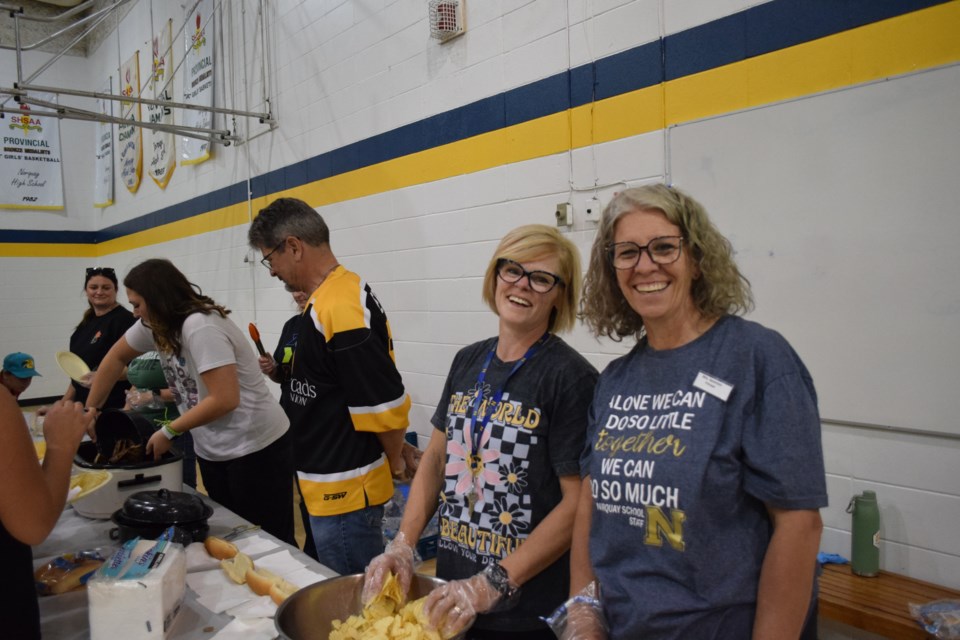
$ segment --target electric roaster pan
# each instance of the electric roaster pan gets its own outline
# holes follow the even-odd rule
[[[108,410],[103,411],[95,426],[97,441],[82,441],[74,460],[74,466],[80,469],[106,469],[111,471],[112,477],[107,485],[85,497],[72,502],[73,508],[82,516],[99,519],[111,519],[114,513],[122,508],[126,499],[138,491],[163,489],[176,492],[182,491],[182,455],[177,448],[173,448],[156,461],[141,452],[157,426],[136,411]],[[108,462],[119,441],[141,446],[140,456],[132,453],[122,461]]]

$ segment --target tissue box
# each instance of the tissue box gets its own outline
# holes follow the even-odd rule
[[[125,640],[154,639],[161,640],[167,636],[181,607],[185,593],[186,555],[182,545],[167,542],[159,552],[154,552],[158,541],[150,540],[137,540],[117,552],[87,583],[91,640],[115,640],[121,637]]]

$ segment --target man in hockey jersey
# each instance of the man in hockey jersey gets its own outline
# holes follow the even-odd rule
[[[249,245],[263,254],[262,264],[291,289],[311,293],[300,317],[289,386],[285,388],[299,486],[310,515],[309,524],[321,562],[341,574],[361,573],[369,561],[383,550],[382,526],[383,506],[394,494],[393,478],[406,479],[411,471],[404,456],[410,457],[404,437],[411,402],[395,364],[391,332],[386,314],[366,281],[339,264],[330,247],[328,227],[317,212],[300,199],[279,198],[260,211],[248,231]]]

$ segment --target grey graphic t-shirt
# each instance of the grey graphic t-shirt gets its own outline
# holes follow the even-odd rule
[[[750,638],[760,570],[772,531],[766,505],[784,509],[817,509],[827,504],[819,419],[813,382],[798,356],[778,333],[737,317],[724,317],[700,338],[678,349],[657,351],[642,342],[627,355],[611,363],[601,376],[591,408],[590,429],[582,467],[590,475],[595,503],[589,553],[602,589],[605,611],[614,638]]]

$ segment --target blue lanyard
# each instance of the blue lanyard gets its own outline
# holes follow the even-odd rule
[[[493,397],[488,410],[483,415],[478,417],[483,401],[483,387],[485,376],[495,354],[498,342],[494,343],[493,347],[487,355],[477,379],[477,394],[471,404],[472,415],[471,420],[471,432],[472,436],[471,449],[472,456],[477,456],[480,448],[480,443],[490,417],[500,403],[507,384],[511,377],[530,359],[537,353],[550,336],[549,332],[545,332],[526,352],[521,359],[516,362]]]

